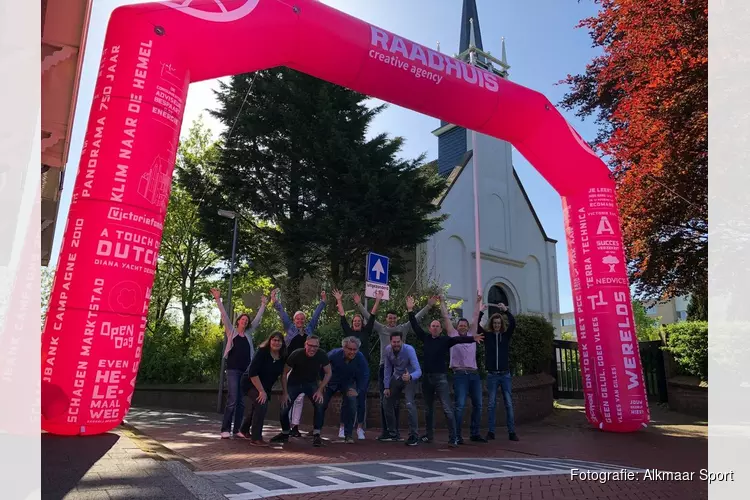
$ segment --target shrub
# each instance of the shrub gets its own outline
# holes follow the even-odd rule
[[[667,345],[664,349],[671,353],[674,357],[676,362],[681,369],[682,374],[695,376],[704,381],[708,381],[708,323],[703,321],[695,321],[693,322],[684,322],[667,325],[665,331],[667,338]]]
[[[552,359],[553,351],[554,327],[549,321],[542,317],[533,315],[519,314],[516,318],[516,327],[510,347],[510,362],[512,372],[516,375],[527,375],[548,372]]]

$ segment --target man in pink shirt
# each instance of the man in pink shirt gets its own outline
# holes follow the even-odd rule
[[[472,411],[470,429],[470,440],[476,442],[488,442],[479,433],[482,408],[482,383],[479,373],[476,360],[476,343],[463,343],[450,348],[450,367],[453,372],[453,379],[455,403],[456,438],[459,444],[463,444],[462,431],[462,419],[467,395],[471,398],[472,406]],[[481,306],[482,296],[478,295],[474,309],[473,320],[471,324],[464,318],[460,318],[454,328],[444,297],[441,297],[441,308],[445,330],[449,336],[473,336],[477,330],[478,318]]]

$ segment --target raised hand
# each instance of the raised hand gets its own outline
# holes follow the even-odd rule
[[[215,288],[211,288],[210,291],[211,295],[213,296],[215,300],[219,300],[221,295],[220,291],[219,290]]]
[[[262,296],[261,297],[261,303],[262,305],[266,305],[268,301],[268,298],[264,295]]]
[[[488,306],[486,305],[488,304],[482,304],[480,310],[482,311],[486,311]]]
[[[353,299],[355,304],[358,305],[361,303],[361,298],[359,294],[358,293],[354,293],[353,295]]]
[[[326,293],[324,289],[322,292],[321,290],[321,301],[326,302]]]
[[[343,294],[340,290],[336,289],[334,289],[333,292],[333,294],[337,301],[340,302],[342,301]]]
[[[497,304],[497,306],[500,310],[502,312],[507,312],[508,310],[507,306],[505,304],[499,303],[501,304]]]
[[[440,300],[440,297],[437,295],[432,295],[428,300],[428,305],[433,306]]]
[[[473,337],[476,343],[482,343],[484,339],[484,335],[482,334],[475,334]]]
[[[277,300],[277,294],[279,291],[279,289],[277,288],[271,291],[270,297],[272,302],[276,302]]]
[[[415,304],[414,298],[412,296],[408,296],[406,299],[407,310],[411,313],[413,309]]]
[[[482,298],[483,298],[482,294],[477,293],[476,302],[478,304],[482,302]]]
[[[380,301],[384,295],[384,294],[383,290],[377,290],[375,294],[376,301]]]

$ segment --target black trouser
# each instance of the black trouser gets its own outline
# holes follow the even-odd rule
[[[247,393],[250,402],[246,406],[246,411],[240,428],[240,432],[246,435],[252,431],[251,439],[255,440],[261,440],[264,422],[268,407],[268,401],[271,396],[271,391],[266,391],[267,396],[265,404],[258,403],[257,399],[260,393],[249,380],[243,384],[243,394]]]
[[[449,432],[449,440],[454,440],[456,433],[456,424],[454,410],[450,397],[450,391],[447,374],[443,373],[423,374],[422,386],[424,402],[426,409],[426,435],[429,439],[433,439],[434,435],[434,401],[436,393],[442,406],[448,426]]]
[[[384,364],[381,364],[379,368],[379,379],[380,403],[381,413],[382,433],[383,437],[389,435],[389,431],[387,419],[386,403],[386,399],[384,395]],[[394,408],[395,414],[395,428],[392,432],[397,432],[399,425],[400,401],[396,399]]]

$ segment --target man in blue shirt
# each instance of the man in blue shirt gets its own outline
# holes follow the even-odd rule
[[[342,347],[329,351],[328,356],[332,370],[332,375],[325,392],[323,407],[324,414],[333,395],[340,392],[347,404],[342,404],[342,409],[346,409],[344,428],[344,442],[350,444],[354,442],[352,435],[357,409],[357,402],[358,394],[367,391],[367,383],[369,379],[369,368],[365,357],[359,350],[361,343],[360,339],[354,336],[350,336],[342,339]]]
[[[384,378],[384,394],[386,398],[386,412],[388,435],[380,436],[379,441],[398,441],[398,429],[395,422],[395,404],[399,399],[402,392],[405,394],[409,421],[409,437],[405,444],[409,446],[414,446],[418,444],[418,420],[415,400],[417,381],[422,374],[415,350],[412,346],[403,343],[401,332],[396,331],[390,334],[390,345],[385,347]]]

